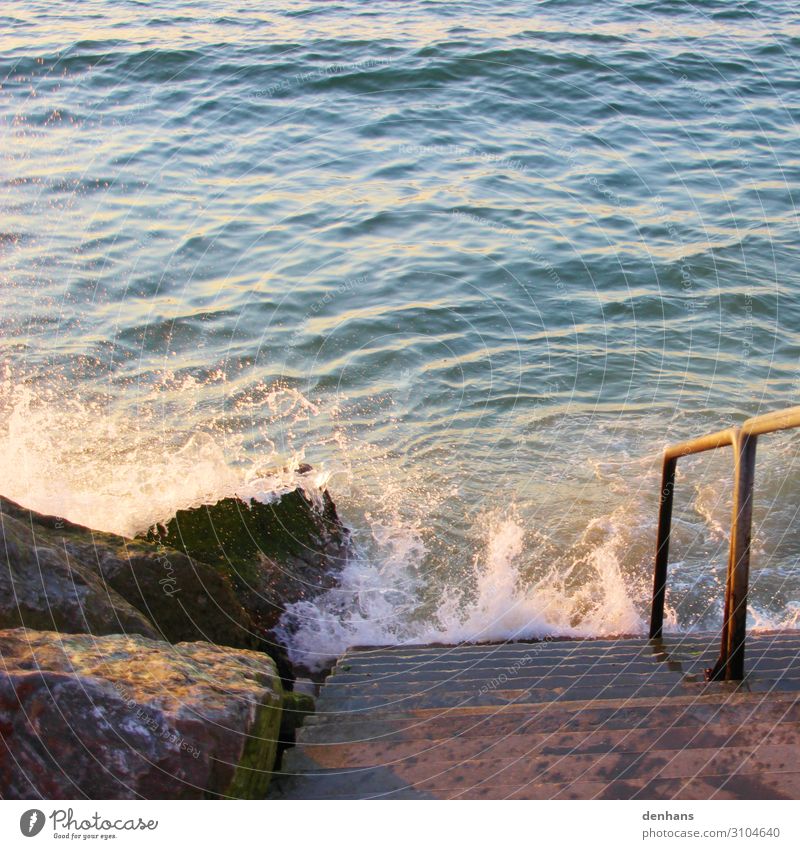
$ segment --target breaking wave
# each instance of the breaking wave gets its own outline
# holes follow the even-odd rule
[[[167,375],[139,398],[136,417],[124,408],[15,380],[8,370],[0,384],[0,454],[3,494],[38,511],[59,516],[101,530],[131,536],[181,509],[233,495],[270,502],[301,484],[312,499],[329,486],[345,523],[353,529],[354,552],[336,587],[287,608],[276,635],[286,645],[292,662],[312,670],[322,669],[350,646],[472,642],[563,637],[584,638],[643,633],[649,603],[655,511],[643,493],[654,494],[656,481],[637,459],[634,470],[619,464],[590,465],[590,475],[600,480],[602,497],[589,498],[588,484],[580,490],[582,507],[557,505],[546,482],[527,503],[511,498],[500,507],[478,501],[464,508],[457,482],[408,471],[404,457],[392,459],[334,422],[336,412],[283,385],[227,389],[218,414],[191,433],[168,427],[169,420],[188,420],[198,397],[226,384],[222,373],[200,381]],[[720,573],[709,574],[708,562],[725,551],[724,504],[716,497],[721,487],[706,480],[695,492],[688,519],[676,519],[675,544],[680,548],[700,538],[706,542],[696,562],[686,556],[673,562],[666,624],[670,630],[714,629],[721,615]],[[773,594],[780,574],[762,585],[755,581],[750,623],[758,630],[797,625],[797,602]],[[297,472],[307,458],[314,462],[313,474]],[[257,432],[248,434],[243,422],[259,422]],[[523,482],[506,484],[514,492],[524,489]]]
[[[491,522],[483,545],[473,564],[474,590],[465,598],[452,587],[446,590],[430,616],[419,618],[418,577],[426,550],[415,532],[382,529],[376,541],[383,556],[366,557],[364,551],[345,568],[340,585],[312,601],[297,602],[283,616],[280,632],[293,662],[313,670],[323,667],[350,647],[367,645],[448,643],[596,636],[641,633],[644,627],[635,596],[638,589],[627,584],[616,552],[626,536],[613,522],[592,521],[586,536],[600,534],[601,540],[582,556],[576,551],[552,564],[538,580],[524,582],[524,563],[538,553],[526,547],[526,533],[518,519],[506,518]],[[576,558],[564,569],[569,556]]]

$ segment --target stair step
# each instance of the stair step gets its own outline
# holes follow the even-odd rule
[[[337,668],[342,666],[359,664],[365,666],[377,663],[399,664],[422,663],[433,661],[449,661],[464,662],[477,659],[515,659],[525,657],[550,659],[557,657],[606,657],[612,654],[629,657],[638,655],[647,656],[669,652],[686,652],[719,649],[719,640],[694,640],[681,643],[653,643],[641,640],[634,641],[562,641],[547,643],[517,644],[504,644],[488,646],[474,645],[434,648],[413,647],[402,649],[385,649],[375,653],[358,650],[349,650],[337,664]]]
[[[316,712],[299,732],[296,747],[287,751],[273,795],[289,798],[663,798],[779,798],[800,785],[800,634],[794,632],[748,637],[746,681],[738,683],[704,682],[703,670],[719,656],[717,635],[671,636],[660,642],[640,639],[559,641],[491,645],[413,646],[350,650],[338,663],[322,688]]]
[[[473,706],[498,706],[511,703],[537,705],[550,702],[614,699],[633,700],[658,696],[664,698],[689,693],[698,695],[715,687],[728,686],[733,688],[737,686],[682,679],[667,681],[647,681],[638,685],[609,683],[602,686],[589,686],[577,685],[563,687],[501,688],[485,692],[478,691],[413,693],[408,694],[361,696],[357,694],[332,695],[318,702],[317,712],[320,716],[352,713],[357,714],[400,709],[411,710]],[[763,678],[748,682],[748,691],[757,694],[791,693],[800,690],[800,678],[781,677],[773,679]]]
[[[557,664],[547,661],[515,666],[503,662],[499,664],[490,661],[465,663],[460,665],[433,662],[408,668],[402,667],[388,667],[374,670],[357,672],[335,672],[326,680],[326,686],[395,681],[422,682],[426,681],[500,679],[514,680],[518,677],[530,677],[556,671],[560,674],[577,676],[604,671],[610,674],[622,671],[630,673],[646,673],[658,670],[681,672],[688,675],[702,675],[707,667],[715,662],[717,654],[670,662],[637,658],[587,662],[578,658]],[[800,654],[791,654],[776,656],[768,653],[755,656],[748,655],[747,664],[749,678],[765,670],[784,674],[794,672],[800,673]]]
[[[662,685],[668,688],[681,686],[685,677],[665,670],[646,673],[633,673],[619,672],[612,674],[587,673],[579,676],[560,675],[556,673],[541,675],[535,677],[519,676],[500,683],[496,678],[485,677],[472,679],[448,678],[438,681],[417,682],[397,680],[338,684],[334,682],[327,684],[317,704],[319,709],[324,711],[328,705],[335,705],[343,699],[383,699],[387,701],[408,698],[422,698],[434,695],[459,701],[479,695],[511,691],[540,691],[546,688],[555,692],[567,692],[576,687],[590,687],[598,692],[607,687],[630,687],[634,692],[647,685]],[[698,683],[704,679],[697,677]]]
[[[741,746],[757,746],[763,743],[786,743],[800,738],[800,721],[781,723],[743,723],[735,725],[682,725],[655,729],[651,727],[607,729],[603,727],[585,731],[568,731],[536,732],[536,722],[499,735],[491,726],[481,735],[450,736],[439,739],[425,739],[397,740],[388,738],[352,743],[333,744],[326,742],[315,745],[307,743],[293,752],[285,763],[286,770],[361,768],[392,764],[406,760],[424,758],[447,763],[486,758],[517,758],[550,755],[624,753],[647,752],[651,750],[723,747],[734,744]]]
[[[602,728],[606,730],[645,727],[670,727],[677,724],[699,726],[718,724],[739,725],[751,722],[755,716],[776,725],[785,721],[800,721],[800,698],[775,698],[766,703],[748,694],[735,694],[722,701],[716,697],[675,697],[666,702],[661,700],[565,702],[521,707],[514,705],[499,707],[450,709],[446,711],[419,711],[397,716],[371,716],[348,720],[343,717],[308,717],[299,737],[302,743],[351,742],[389,738],[393,740],[438,739],[449,736],[483,736],[489,734],[503,736],[525,729],[540,733],[575,731],[584,732]]]
[[[583,781],[560,783],[529,784],[522,787],[500,782],[485,782],[469,787],[425,791],[411,787],[371,792],[369,795],[355,794],[347,789],[346,783],[337,781],[336,776],[313,778],[290,779],[288,787],[278,789],[278,794],[285,793],[287,798],[354,800],[367,798],[400,799],[502,799],[549,800],[590,799],[619,800],[640,799],[644,800],[773,799],[797,799],[800,794],[800,772],[756,775],[744,774],[678,779],[628,779],[610,782],[604,781]]]
[[[475,690],[454,693],[446,691],[417,694],[399,694],[393,697],[361,695],[357,693],[325,696],[324,692],[318,703],[316,712],[320,715],[329,713],[366,712],[374,710],[398,709],[411,710],[425,708],[444,708],[471,705],[480,706],[501,705],[513,702],[522,702],[534,705],[549,702],[600,699],[632,699],[659,696],[664,697],[694,691],[699,691],[707,685],[700,682],[694,683],[672,678],[667,682],[646,680],[637,685],[611,683],[601,686],[566,685],[562,687],[500,688],[483,693]]]
[[[466,659],[478,657],[500,657],[525,655],[546,656],[582,654],[588,656],[593,654],[606,655],[611,652],[651,655],[660,652],[684,653],[694,651],[719,651],[719,634],[690,635],[670,635],[659,641],[651,641],[641,637],[615,640],[557,640],[546,642],[483,644],[463,644],[455,646],[401,646],[370,649],[349,649],[338,664],[366,663],[381,660],[391,662],[406,662],[433,658],[444,659]],[[800,636],[795,632],[779,632],[766,634],[748,635],[747,655],[761,647],[777,648],[781,647],[792,648],[800,652]]]
[[[530,662],[515,664],[506,660],[486,659],[459,663],[443,661],[435,661],[409,666],[377,666],[357,671],[350,670],[346,671],[334,670],[325,682],[338,684],[368,680],[399,677],[417,680],[437,680],[446,675],[465,675],[473,672],[479,675],[498,675],[530,674],[553,670],[564,670],[566,674],[602,670],[647,671],[661,667],[667,669],[667,663],[656,659],[621,656],[602,660],[574,657],[556,663],[551,659],[536,659]],[[698,662],[695,658],[689,662]]]
[[[404,664],[370,664],[363,666],[353,663],[338,664],[332,671],[328,680],[344,681],[355,680],[368,676],[420,676],[453,673],[460,671],[476,670],[512,673],[516,671],[550,669],[562,667],[601,668],[608,666],[636,666],[640,668],[687,667],[705,668],[717,661],[718,649],[703,653],[676,655],[633,655],[628,653],[589,657],[576,655],[560,658],[538,658],[527,661],[493,657],[467,661],[445,660],[428,660]],[[800,652],[750,651],[746,657],[748,670],[752,670],[756,664],[767,660],[789,666],[800,664]]]
[[[504,683],[545,682],[554,686],[563,686],[576,681],[599,683],[606,681],[628,681],[632,683],[651,678],[678,679],[682,677],[680,672],[672,671],[665,665],[652,664],[638,669],[630,670],[625,665],[605,667],[601,664],[589,667],[575,667],[571,669],[559,666],[548,669],[530,670],[526,669],[515,672],[506,672],[489,668],[460,670],[449,674],[441,672],[438,676],[381,677],[366,677],[356,681],[341,681],[335,676],[326,681],[325,689],[333,691],[351,690],[361,692],[383,687],[390,689],[413,689],[418,685],[423,689],[433,686],[445,686],[449,683],[465,682],[467,686],[489,684],[500,687]]]
[[[681,779],[710,776],[789,773],[797,770],[793,746],[764,744],[759,746],[745,746],[652,750],[646,752],[593,754],[539,755],[535,757],[468,759],[447,763],[421,757],[393,764],[359,769],[322,770],[306,773],[307,777],[333,775],[346,780],[351,792],[366,793],[411,787],[424,792],[438,792],[498,783],[520,788],[543,783],[563,784],[580,781],[614,782],[626,780]]]
[[[603,654],[575,653],[563,656],[524,655],[512,656],[489,655],[466,658],[407,658],[401,663],[370,662],[363,664],[347,656],[333,669],[329,680],[346,681],[369,675],[433,675],[472,669],[502,671],[529,670],[576,666],[584,668],[603,667],[607,665],[636,665],[640,667],[676,664],[703,668],[714,663],[719,655],[718,647],[714,646],[704,651],[695,651],[686,650],[680,653],[618,652]],[[747,647],[746,658],[747,669],[752,670],[755,665],[768,661],[777,665],[782,662],[787,666],[800,664],[800,651],[789,647]]]

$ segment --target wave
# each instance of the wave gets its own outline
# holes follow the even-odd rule
[[[169,404],[192,407],[201,392],[211,392],[225,377],[217,371],[201,382],[190,376],[167,375],[139,400],[136,410],[113,406],[101,397],[88,400],[58,387],[35,389],[14,380],[8,371],[0,384],[0,474],[3,480],[2,494],[39,512],[59,516],[95,529],[131,537],[157,522],[167,521],[179,509],[212,503],[233,494],[267,501],[311,479],[293,476],[304,459],[302,452],[277,452],[272,443],[264,439],[258,461],[242,459],[242,438],[212,420],[205,429],[190,433],[170,430],[164,418]],[[317,410],[300,393],[282,386],[270,389],[253,402],[255,391],[234,395],[231,405],[241,416],[256,415],[266,408],[274,421],[286,425]],[[324,485],[327,479],[324,468],[312,478],[317,485]]]
[[[419,462],[403,474],[407,458],[392,459],[332,422],[324,403],[284,385],[228,386],[222,372],[212,372],[202,379],[166,374],[139,398],[136,415],[123,405],[81,398],[59,386],[36,388],[7,371],[0,383],[0,467],[5,495],[34,509],[102,530],[131,536],[181,509],[236,495],[270,502],[301,483],[312,497],[328,485],[354,538],[354,553],[333,589],[288,607],[277,631],[294,664],[319,671],[352,646],[475,642],[643,634],[649,604],[655,513],[649,498],[657,493],[657,467],[637,453],[627,430],[612,433],[618,459],[586,463],[593,484],[572,478],[556,484],[558,469],[536,469],[539,487],[525,494],[525,477],[505,480],[501,456],[465,480],[463,467],[430,479]],[[721,585],[708,569],[709,557],[725,551],[725,506],[718,496],[730,470],[725,464],[695,487],[689,527],[677,515],[666,625],[672,631],[716,629],[720,620]],[[790,585],[777,573],[763,588],[754,586],[750,620],[761,631],[798,622]],[[166,422],[190,420],[185,411],[208,404],[222,388],[225,417],[208,417],[206,430],[170,432]],[[260,423],[260,441],[246,444],[247,421]],[[307,453],[316,466],[314,474],[296,474]],[[684,548],[704,539],[704,551],[693,561]],[[486,491],[516,492],[500,499],[504,506],[486,499]],[[607,441],[600,430],[593,454]],[[776,586],[789,601],[774,598]],[[570,467],[582,462],[574,453]],[[537,435],[547,443],[549,431]]]
[[[446,588],[430,614],[420,613],[421,569],[426,549],[414,529],[381,528],[372,557],[363,550],[344,570],[339,586],[312,600],[290,605],[281,621],[278,633],[294,663],[316,672],[352,646],[475,642],[634,634],[645,631],[635,590],[623,575],[618,555],[628,531],[614,521],[600,520],[589,523],[587,538],[600,532],[600,539],[581,555],[573,550],[568,568],[559,560],[541,577],[526,586],[520,569],[528,553],[525,529],[517,518],[497,517],[489,523],[483,545],[473,564],[472,577],[475,589],[466,601],[452,585]]]

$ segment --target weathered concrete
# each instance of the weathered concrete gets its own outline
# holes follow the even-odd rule
[[[279,798],[664,798],[798,798],[800,780],[800,633],[787,632],[751,637],[748,642],[748,679],[740,685],[704,682],[702,673],[718,653],[718,636],[671,638],[655,644],[641,639],[580,641],[453,647],[413,647],[354,650],[341,659],[322,691],[315,714],[298,734],[298,746],[284,755],[283,776],[271,791]]]

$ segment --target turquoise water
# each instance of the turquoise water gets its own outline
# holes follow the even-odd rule
[[[797,258],[799,13],[791,2],[550,2],[172,3],[110,2],[0,4],[2,379],[0,391],[0,457],[5,495],[94,526],[132,534],[180,507],[248,489],[274,466],[308,461],[321,470],[361,551],[337,591],[293,612],[286,626],[294,651],[324,654],[350,642],[634,632],[644,628],[653,549],[659,451],[666,443],[800,401],[800,273]],[[729,505],[729,457],[688,461],[679,485],[670,622],[672,628],[708,627],[719,620]],[[795,437],[765,437],[759,458],[752,619],[754,626],[795,622],[800,584],[800,542],[793,530],[800,498]]]

